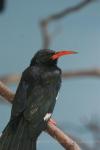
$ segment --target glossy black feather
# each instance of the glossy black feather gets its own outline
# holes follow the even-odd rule
[[[46,123],[44,120],[45,115],[48,113],[52,113],[56,102],[56,98],[59,90],[60,89],[61,79],[61,70],[57,67],[56,63],[58,63],[56,61],[52,62],[52,61],[47,59],[55,52],[53,51],[45,50],[42,52],[41,50],[39,54],[38,54],[32,59],[31,64],[22,74],[22,77],[17,90],[12,108],[11,114],[11,118],[7,128],[4,131],[2,136],[0,140],[0,150],[25,150],[25,147],[27,147],[26,150],[35,150],[36,148],[36,140],[40,133],[45,129],[45,125]],[[3,142],[7,143],[7,147],[2,144]],[[40,57],[42,54],[42,58]]]

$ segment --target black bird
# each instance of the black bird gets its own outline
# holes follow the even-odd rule
[[[45,129],[46,129],[47,122],[50,118],[54,108],[56,102],[56,98],[61,84],[61,71],[57,66],[57,61],[59,57],[65,55],[69,54],[73,54],[76,52],[70,51],[64,51],[56,52],[52,50],[45,49],[43,50],[38,51],[32,59],[29,67],[25,69],[25,70],[22,74],[21,80],[18,87],[16,94],[14,98],[11,114],[11,116],[10,120],[8,124],[2,133],[0,140],[0,150],[36,150],[36,141],[41,132]]]

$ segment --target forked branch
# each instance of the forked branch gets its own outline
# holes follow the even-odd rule
[[[49,48],[50,42],[51,42],[51,38],[50,34],[48,30],[48,25],[52,22],[58,20],[59,20],[72,13],[76,12],[80,10],[89,4],[98,0],[83,0],[77,4],[76,5],[65,9],[60,12],[54,14],[49,16],[45,19],[43,19],[40,23],[41,30],[43,42],[43,48]]]

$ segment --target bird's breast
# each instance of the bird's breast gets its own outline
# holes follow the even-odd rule
[[[42,73],[43,77],[42,75],[42,79],[41,83],[44,88],[45,86],[45,90],[50,94],[52,93],[53,94],[56,96],[60,88],[61,82],[61,72],[58,70],[52,70],[54,71],[49,71],[44,73],[43,75]]]

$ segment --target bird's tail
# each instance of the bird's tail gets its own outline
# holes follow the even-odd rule
[[[4,130],[0,138],[0,150],[36,150],[36,139],[31,138],[29,134],[28,127],[27,129],[27,125],[28,124],[24,123],[23,119],[22,119],[19,124],[16,130],[12,130],[11,125],[9,122],[8,124]]]

